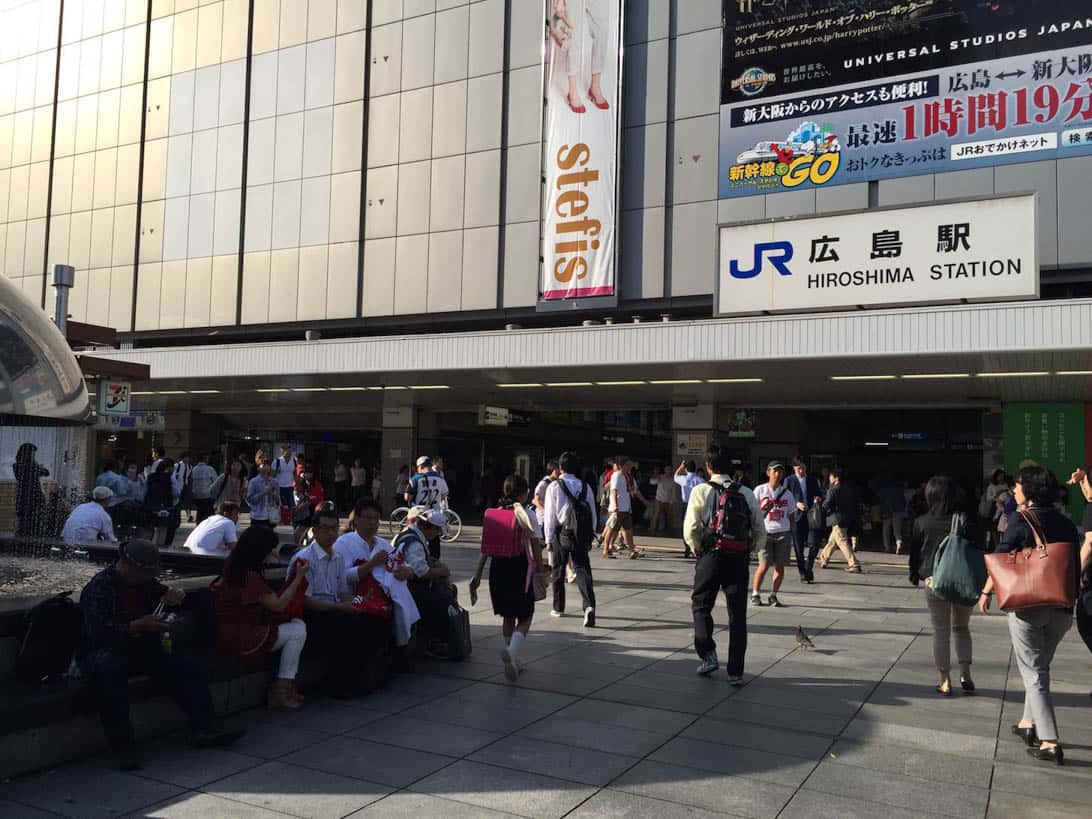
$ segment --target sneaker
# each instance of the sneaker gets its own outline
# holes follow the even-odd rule
[[[718,670],[719,664],[717,656],[715,652],[711,651],[706,654],[697,670],[697,675],[706,676]]]
[[[550,615],[551,617],[556,618],[560,618],[562,617],[564,613],[556,610],[551,610]]]
[[[734,687],[740,687],[744,685],[744,680],[742,675],[730,675],[728,679],[729,684]]]
[[[750,598],[750,601],[752,605],[760,607],[763,605],[761,596],[757,593],[753,593]]]
[[[819,561],[819,565],[821,569],[826,569],[828,565],[829,561]]]
[[[769,594],[769,606],[780,608],[784,606],[779,600],[776,594]]]
[[[587,628],[592,628],[596,626],[595,612],[594,608],[590,607],[585,609],[583,626]]]
[[[500,657],[504,665],[504,673],[505,677],[508,681],[513,683],[517,681],[519,672],[518,667],[508,648],[504,647],[500,652]]]
[[[844,571],[847,573],[861,573],[861,569],[860,565],[856,565],[851,567],[847,567]]]
[[[688,547],[686,547],[683,554],[683,558],[686,559],[693,558],[694,554],[692,550]]]

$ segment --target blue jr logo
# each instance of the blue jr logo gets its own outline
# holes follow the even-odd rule
[[[769,261],[780,274],[784,276],[793,275],[786,264],[792,260],[794,252],[792,243],[785,241],[775,242],[755,243],[754,248],[753,268],[746,270],[741,269],[738,260],[734,259],[730,260],[730,274],[733,278],[742,279],[748,279],[758,276],[762,269],[764,258],[768,258]]]

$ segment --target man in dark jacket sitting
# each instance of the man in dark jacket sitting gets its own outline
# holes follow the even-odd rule
[[[845,571],[860,573],[861,567],[850,545],[849,532],[856,517],[856,497],[842,483],[842,469],[836,466],[831,472],[831,484],[823,504],[823,508],[827,523],[831,528],[831,533],[827,543],[821,552],[819,558],[821,568],[826,568],[835,549],[839,549],[847,561],[848,565]]]
[[[118,562],[94,576],[81,593],[82,628],[76,658],[82,676],[94,693],[106,737],[123,770],[139,768],[129,710],[128,675],[135,673],[147,673],[168,690],[188,717],[194,747],[210,747],[230,744],[244,734],[242,730],[225,730],[214,727],[214,713],[208,686],[207,671],[201,662],[173,649],[168,622],[155,613],[160,604],[178,606],[186,594],[181,590],[170,590],[156,580],[159,569],[159,550],[149,541],[133,540],[120,544]]]

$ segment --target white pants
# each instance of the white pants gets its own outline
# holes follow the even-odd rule
[[[278,679],[294,680],[297,676],[300,659],[306,641],[307,633],[306,625],[302,620],[297,618],[277,626],[277,638],[272,650],[281,652],[278,674]]]
[[[567,44],[567,72],[570,77],[578,76],[580,72],[584,38],[591,37],[591,75],[600,74],[604,71],[605,59],[604,48],[609,20],[606,7],[603,0],[575,0],[568,4],[569,18],[575,28]]]

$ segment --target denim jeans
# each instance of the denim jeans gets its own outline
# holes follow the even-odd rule
[[[192,731],[205,730],[212,724],[214,713],[208,686],[207,668],[198,659],[181,654],[163,654],[157,637],[134,638],[128,654],[117,653],[104,649],[91,652],[81,658],[78,663],[82,676],[94,694],[106,738],[112,750],[118,752],[131,749],[135,741],[131,724],[128,679],[131,674],[146,673],[159,685],[167,690],[185,713]]]

